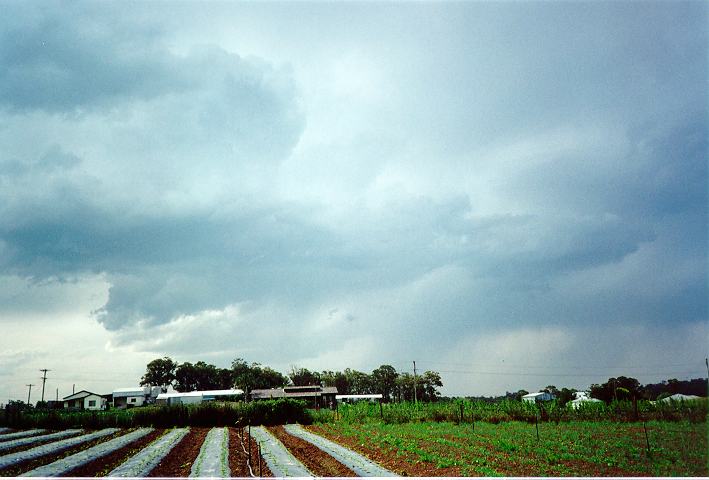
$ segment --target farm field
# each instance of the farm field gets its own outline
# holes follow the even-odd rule
[[[444,422],[407,423],[401,424],[367,423],[363,424],[331,423],[306,427],[311,431],[347,446],[377,461],[383,466],[401,475],[414,476],[708,476],[707,423],[661,422],[647,422],[647,437],[642,423],[586,422],[539,423],[539,440],[537,440],[535,424],[520,422],[507,422],[496,424],[477,421],[475,425]]]
[[[96,431],[72,431],[68,440],[61,432],[15,431],[5,432],[10,442],[33,437],[37,442],[26,442],[0,457],[0,476],[79,477],[200,477],[205,478],[295,476],[357,476],[361,470],[354,470],[350,457],[359,455],[347,449],[337,457],[347,466],[313,444],[287,432],[283,426],[242,428],[230,427],[189,427],[166,429],[147,427],[127,429],[104,429]],[[364,459],[370,470],[386,476],[393,474]],[[56,441],[46,441],[47,436],[52,436]],[[324,439],[308,434],[317,441]]]
[[[373,422],[352,424],[341,421],[303,427],[298,425],[242,428],[232,427],[187,427],[166,429],[147,427],[120,429],[53,431],[8,430],[0,433],[0,442],[9,442],[14,447],[0,453],[0,476],[161,477],[350,476],[603,476],[708,476],[707,423],[653,421],[642,423],[600,421],[546,422],[538,424],[539,437],[534,423],[512,421],[499,423],[418,422],[395,424]]]
[[[64,439],[63,432],[53,432],[48,435],[55,435],[56,441],[46,441],[47,435],[34,435],[36,443],[26,442],[7,453],[0,454],[0,477],[34,476],[49,477],[59,476],[68,477],[205,477],[254,476],[260,471],[261,476],[271,476],[269,469],[258,460],[258,444],[252,440],[250,462],[248,452],[249,438],[246,429],[229,428],[190,428],[156,429],[143,427],[130,429],[107,429],[83,432],[80,436],[73,430],[69,439]],[[32,439],[34,431],[5,431],[11,439]],[[262,464],[259,470],[254,466]],[[0,432],[0,442],[4,435]]]

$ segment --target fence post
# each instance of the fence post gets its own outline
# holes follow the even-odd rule
[[[475,422],[474,411],[471,412],[472,428],[473,433],[475,429]]]
[[[644,421],[643,420],[644,434],[645,432],[647,451],[648,457],[651,457],[651,452],[650,447],[649,438],[646,426],[646,422]]]
[[[248,427],[248,459],[250,465],[251,463],[251,441],[250,428],[250,424]]]
[[[462,424],[464,421],[464,406],[462,401],[460,404],[460,423]]]
[[[259,469],[258,467],[259,473],[259,477],[262,477],[262,465],[261,446],[259,442],[258,446],[258,450],[259,460],[258,458],[259,464]]]
[[[383,418],[383,409],[382,400],[380,397],[379,401],[380,417],[382,420]]]
[[[538,415],[539,414],[535,413],[535,421],[536,431],[537,441],[539,441],[539,436],[538,419]]]

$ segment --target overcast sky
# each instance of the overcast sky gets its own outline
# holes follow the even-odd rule
[[[236,356],[287,372],[292,364],[316,370],[354,368],[368,372],[382,364],[442,372],[445,394],[490,394],[555,385],[582,388],[618,375],[636,376],[642,383],[707,375],[707,206],[707,2],[419,2],[413,3],[3,2],[0,26],[0,401],[27,396],[27,383],[35,384],[32,401],[39,400],[40,368],[49,368],[46,398],[71,394],[72,385],[99,393],[137,384],[149,360],[167,355],[178,361],[207,361],[226,368]]]

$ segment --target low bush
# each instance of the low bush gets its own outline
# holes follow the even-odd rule
[[[57,410],[32,410],[4,416],[5,425],[15,428],[33,428],[58,429],[75,428],[96,429],[112,427],[126,428],[130,427],[147,426],[166,428],[181,426],[199,426],[203,427],[245,425],[272,425],[288,423],[310,424],[313,419],[304,402],[291,399],[279,399],[251,402],[209,402],[191,405],[153,406],[138,407],[126,410],[112,410],[95,412],[83,411],[72,412]]]

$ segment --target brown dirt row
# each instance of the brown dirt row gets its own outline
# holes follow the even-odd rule
[[[460,467],[437,468],[434,464],[423,462],[415,455],[409,452],[400,451],[397,453],[384,451],[371,445],[359,444],[355,439],[330,432],[318,426],[309,426],[308,429],[312,432],[327,438],[355,451],[367,457],[385,468],[402,476],[431,477],[441,476],[454,477],[461,476]]]
[[[60,439],[50,439],[34,443],[28,445],[24,445],[18,446],[14,448],[0,451],[0,455],[5,455],[14,453],[32,448],[43,445],[60,440],[63,440],[75,437],[87,433],[85,432],[77,432],[76,434],[64,437]],[[51,433],[55,433],[55,431],[51,431],[44,434]]]
[[[183,438],[154,469],[150,472],[149,477],[188,477],[190,473],[191,467],[198,455],[201,447],[207,434],[210,429],[206,428],[191,427],[189,432]]]
[[[5,477],[7,476],[14,477],[26,472],[74,454],[99,444],[121,436],[133,430],[121,430],[116,433],[74,446],[68,449],[55,453],[48,454],[38,458],[29,460],[12,465],[0,470],[0,477]]]
[[[322,477],[352,477],[357,476],[354,472],[330,455],[311,443],[290,434],[285,430],[283,426],[274,426],[267,429],[282,442],[291,453],[307,467],[315,476]]]
[[[250,477],[251,475],[248,468],[247,461],[248,456],[242,447],[241,438],[243,436],[243,444],[244,448],[248,449],[248,434],[246,429],[234,428],[230,428],[229,451],[230,468],[232,477]],[[274,477],[266,464],[265,460],[261,459],[261,471],[259,472],[258,454],[259,455],[257,442],[252,439],[251,446],[251,454],[252,462],[251,469],[256,476],[265,477]]]
[[[117,450],[105,456],[96,459],[67,473],[65,476],[70,477],[95,477],[104,476],[136,454],[155,440],[164,434],[165,430],[161,429],[157,429],[152,432]]]

